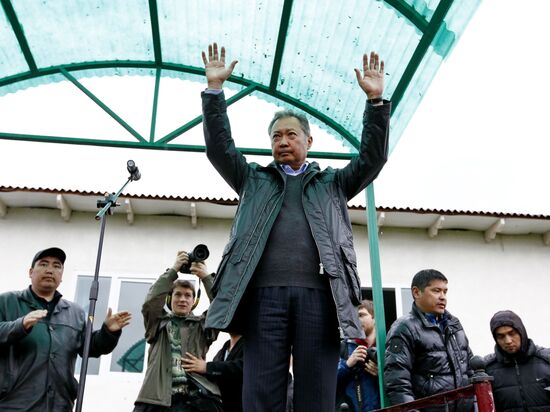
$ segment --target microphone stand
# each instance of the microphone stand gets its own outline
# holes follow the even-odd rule
[[[98,298],[99,286],[99,273],[103,244],[106,221],[106,216],[113,214],[113,208],[120,205],[116,203],[119,196],[126,186],[132,181],[138,180],[141,177],[133,161],[129,160],[128,165],[130,176],[121,188],[116,194],[106,194],[104,200],[97,200],[97,207],[102,209],[96,214],[95,219],[100,221],[100,235],[94,277],[90,288],[89,303],[89,308],[86,326],[80,374],[75,412],[81,412],[88,365],[91,341],[96,304]],[[130,167],[130,162],[132,162],[132,170]]]

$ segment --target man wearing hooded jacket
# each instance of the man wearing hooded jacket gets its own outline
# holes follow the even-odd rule
[[[536,346],[528,336],[521,318],[509,309],[495,313],[490,322],[490,328],[496,343],[494,354],[490,354],[485,358],[486,366],[486,372],[494,377],[493,390],[496,412],[524,411],[535,412],[550,411],[550,350]]]

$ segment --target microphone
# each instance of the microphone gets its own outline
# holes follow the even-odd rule
[[[133,160],[128,160],[127,163],[127,169],[130,174],[130,180],[135,181],[139,180],[141,177],[140,171]]]

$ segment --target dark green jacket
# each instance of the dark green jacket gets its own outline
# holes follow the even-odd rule
[[[149,404],[167,406],[171,406],[172,370],[172,360],[171,347],[167,327],[172,315],[165,306],[166,297],[170,295],[173,282],[178,278],[178,274],[172,268],[163,273],[151,287],[142,308],[145,327],[145,339],[150,345],[148,355],[148,363],[144,380],[136,402],[140,402]],[[181,325],[180,334],[182,338],[181,347],[182,357],[187,351],[204,360],[209,347],[217,337],[217,333],[213,331],[205,331],[205,323],[206,313],[196,317],[192,312]],[[216,385],[208,381],[205,377],[198,374],[192,374],[194,378],[211,391],[219,395],[219,390]],[[213,278],[210,275],[201,280],[210,300]]]
[[[219,173],[239,196],[239,204],[230,234],[230,239],[223,253],[213,290],[215,297],[208,311],[207,327],[211,328],[241,332],[238,316],[234,316],[242,296],[261,257],[273,224],[281,208],[285,194],[286,176],[274,161],[266,167],[247,162],[245,158],[236,148],[232,138],[224,95],[203,93],[203,122],[207,156]],[[349,337],[363,337],[364,333],[359,323],[354,305],[358,305],[361,298],[351,226],[347,210],[347,201],[359,193],[377,176],[387,159],[390,110],[391,104],[387,102],[380,106],[367,106],[363,120],[364,126],[359,155],[353,158],[346,167],[339,169],[328,168],[322,171],[316,162],[311,163],[304,174],[302,181],[302,199],[305,213],[319,252],[319,257],[330,283],[342,335]]]
[[[33,310],[44,309],[36,300],[29,288],[22,291],[8,292],[0,295],[0,410],[63,412],[72,410],[73,404],[77,394],[77,381],[74,376],[76,356],[82,352],[86,323],[86,314],[80,306],[64,299],[60,299],[49,320],[41,320],[27,333],[23,326],[23,317]],[[117,343],[121,332],[111,333],[104,325],[102,329],[93,333],[90,349],[90,356],[95,357],[112,352]]]

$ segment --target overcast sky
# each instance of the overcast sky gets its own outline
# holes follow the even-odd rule
[[[548,188],[548,159],[550,152],[547,99],[550,94],[550,61],[548,54],[550,0],[484,0],[451,55],[443,64],[375,185],[377,206],[410,207],[550,215],[550,194]],[[116,191],[126,177],[124,166],[127,159],[134,158],[142,171],[143,179],[129,186],[129,192],[159,191],[163,194],[183,193],[182,183],[191,180],[182,174],[186,165],[181,153],[44,144],[0,141],[0,185]],[[119,131],[116,124],[107,127],[100,120],[104,114],[81,94],[75,102],[71,84],[55,84],[0,97],[0,129],[5,132],[7,124],[17,125],[20,133],[40,133],[46,123],[67,127],[66,135],[79,128],[91,137],[116,135]],[[141,111],[118,102],[111,88],[102,91],[95,79],[84,79],[83,84],[96,86],[98,96],[114,107],[133,126],[147,136],[150,106],[145,105]],[[159,109],[160,114],[173,122],[159,123],[166,133],[181,124],[181,108],[164,102]],[[200,112],[199,91],[204,85],[191,87],[189,110],[183,115],[190,119]],[[252,119],[264,128],[273,112],[268,106],[259,108]],[[234,131],[245,127],[252,121],[247,108],[243,117],[231,113]],[[186,137],[186,142],[201,144],[202,135],[200,126]],[[174,83],[163,92],[181,96],[183,85]],[[320,131],[314,130],[315,143],[328,140]],[[83,107],[88,107],[88,118],[80,120],[78,112]],[[141,79],[152,93],[151,79]],[[222,181],[213,174],[218,192]],[[165,95],[162,101],[169,102],[171,96]],[[270,159],[263,157],[258,161],[265,163]],[[142,93],[139,87],[133,87],[136,93]],[[71,102],[64,107],[60,101]],[[252,102],[256,107],[265,103]]]
[[[380,177],[375,183],[378,205],[391,206],[397,205],[415,207],[540,214],[550,215],[550,193],[548,189],[550,145],[549,110],[550,82],[550,59],[548,51],[550,2],[545,0],[483,0],[480,6],[454,50],[440,69]]]

